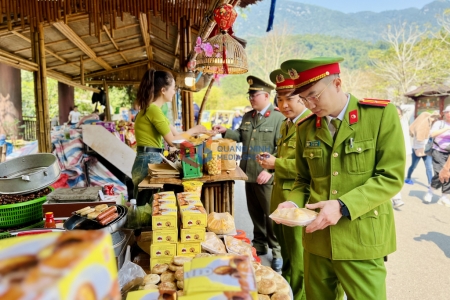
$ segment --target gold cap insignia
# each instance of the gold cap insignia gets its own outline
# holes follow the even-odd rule
[[[284,76],[282,74],[278,74],[276,77],[276,82],[279,83],[284,82],[285,80]]]
[[[294,80],[299,78],[298,72],[294,69],[289,69],[288,72],[292,80],[293,78]]]
[[[248,83],[249,85],[253,85],[253,80],[252,79],[248,79]]]

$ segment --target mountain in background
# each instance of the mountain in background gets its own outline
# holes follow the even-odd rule
[[[399,10],[393,10],[376,13],[367,11],[355,13],[345,13],[318,6],[291,1],[283,0],[278,0],[276,4],[275,19],[275,27],[287,25],[289,34],[318,34],[370,41],[377,41],[381,40],[381,35],[386,29],[388,25],[396,25],[405,22],[412,24],[414,23],[420,26],[425,25],[430,25],[432,29],[438,30],[439,26],[435,17],[440,14],[446,9],[450,8],[450,0],[437,0],[425,5],[422,9],[414,8]],[[270,6],[270,1],[264,0],[242,11],[242,16],[238,17],[233,29],[238,37],[248,38],[254,36],[261,36],[265,35],[268,21]]]

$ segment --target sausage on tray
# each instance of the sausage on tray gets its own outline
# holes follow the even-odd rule
[[[110,215],[103,219],[98,222],[103,226],[113,221],[119,216],[118,213],[112,213],[114,214]]]
[[[117,207],[116,206],[112,206],[110,207],[97,216],[97,220],[100,221],[107,217],[108,216],[109,216],[117,211]]]

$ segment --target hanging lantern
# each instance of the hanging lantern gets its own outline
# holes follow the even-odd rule
[[[226,31],[230,28],[231,28],[234,23],[237,16],[237,14],[232,5],[228,4],[223,4],[214,10],[214,19],[218,25],[221,31]]]
[[[205,73],[224,74],[239,74],[246,73],[248,69],[247,57],[243,46],[232,37],[227,32],[232,26],[237,16],[237,14],[232,5],[228,4],[223,4],[214,10],[214,18],[217,23],[220,30],[219,34],[207,40],[206,43],[212,51],[202,51],[197,57],[197,69]]]

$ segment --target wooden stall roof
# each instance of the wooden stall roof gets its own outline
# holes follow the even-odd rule
[[[406,97],[411,97],[409,98],[415,99],[419,97],[426,96],[430,97],[431,96],[446,96],[450,95],[450,87],[445,85],[424,85],[417,88],[416,89],[405,94]]]
[[[40,23],[44,24],[45,45],[48,76],[70,85],[88,89],[84,84],[99,85],[106,79],[110,85],[120,85],[137,84],[149,66],[157,69],[170,70],[176,75],[183,70],[186,57],[180,52],[180,33],[187,28],[194,37],[187,46],[191,55],[195,36],[207,37],[215,24],[212,17],[212,12],[221,2],[244,7],[260,0],[93,0],[0,0],[0,62],[31,71],[37,70],[37,66],[32,60],[30,37]]]

